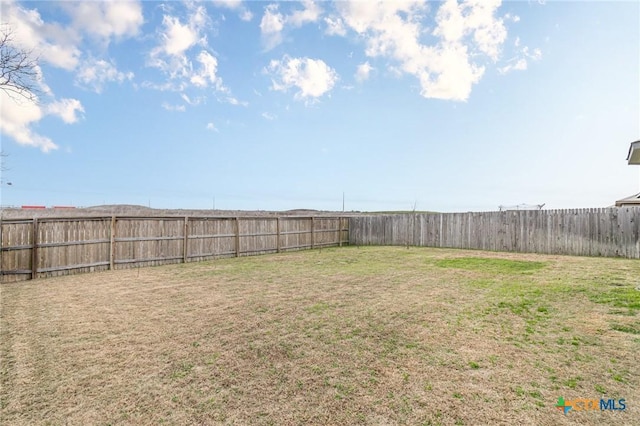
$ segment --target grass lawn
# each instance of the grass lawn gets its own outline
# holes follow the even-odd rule
[[[1,285],[0,352],[0,421],[4,424],[263,424],[286,425],[321,424],[504,425],[640,424],[640,290],[640,261],[421,248],[383,247],[347,247],[45,279]],[[626,411],[569,411],[566,415],[555,407],[558,398],[626,399]]]

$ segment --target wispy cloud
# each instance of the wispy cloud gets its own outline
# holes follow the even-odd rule
[[[267,50],[271,49],[281,43],[283,39],[283,32],[288,28],[298,28],[306,24],[315,22],[319,20],[322,13],[322,10],[315,1],[308,0],[303,0],[302,3],[303,8],[295,10],[287,15],[280,13],[278,4],[274,3],[267,5],[263,16],[261,20],[260,26],[263,42]]]
[[[513,71],[520,71],[527,70],[528,68],[529,61],[538,61],[542,59],[542,53],[541,49],[537,48],[530,50],[528,46],[523,46],[525,47],[520,48],[515,56],[506,61],[506,65],[498,68],[498,72],[503,75]],[[516,46],[520,46],[519,40],[516,40]]]
[[[227,102],[234,105],[245,105],[245,103],[237,100],[232,94],[230,89],[225,85],[222,78],[219,74],[219,59],[209,44],[208,35],[214,30],[206,9],[202,4],[186,3],[186,9],[183,16],[178,16],[175,12],[164,14],[162,27],[157,33],[158,43],[151,51],[148,58],[148,65],[161,70],[168,80],[163,83],[145,82],[144,87],[165,91],[173,91],[180,92],[182,96],[187,96],[186,92],[192,93],[188,98],[198,99],[197,105],[204,100],[205,95],[193,97],[193,92],[205,93],[203,89],[213,89],[217,99],[221,102]],[[241,7],[241,2],[219,2],[215,5],[236,10]],[[187,102],[188,106],[197,104],[192,102]]]
[[[161,105],[163,109],[167,110],[168,111],[184,112],[187,110],[186,109],[185,105],[176,104],[174,105],[170,104],[164,101]]]
[[[102,93],[104,87],[107,83],[114,82],[121,83],[125,81],[131,81],[134,77],[134,72],[125,72],[119,71],[114,64],[102,59],[91,58],[82,62],[76,74],[76,82],[81,86],[86,87],[97,93]]]
[[[358,66],[356,72],[355,77],[358,82],[363,82],[368,79],[373,68],[369,63],[368,61],[359,65]]]
[[[253,15],[251,11],[244,6],[242,0],[214,0],[213,3],[215,6],[232,10],[238,12],[240,19],[247,22],[253,20]]]

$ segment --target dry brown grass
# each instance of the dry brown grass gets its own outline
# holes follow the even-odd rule
[[[353,247],[63,277],[1,285],[1,417],[4,424],[429,424],[520,424],[524,425],[637,424],[640,417],[640,333],[640,292],[634,293],[640,279],[640,261],[508,254],[458,250]],[[627,400],[625,412],[571,412],[565,416],[553,406],[558,399],[603,397]],[[494,259],[476,262],[468,258]]]

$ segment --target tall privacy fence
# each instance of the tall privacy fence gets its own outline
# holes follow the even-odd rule
[[[0,222],[0,281],[4,282],[77,273],[206,260],[224,257],[241,256],[342,245],[348,243],[348,219],[339,217],[242,217],[238,218],[198,217],[128,217],[110,216],[85,218],[47,218],[20,220],[4,220]]]
[[[427,214],[378,215],[351,217],[349,227],[350,245],[403,245],[456,248],[571,255],[640,258],[640,207],[623,207],[619,208],[592,208],[588,209],[486,212]]]
[[[405,245],[573,255],[640,258],[640,206],[623,208],[426,214],[369,215],[345,217],[131,217],[49,218],[0,221],[0,281],[4,282],[85,272],[206,260],[224,257],[243,256],[341,245]]]

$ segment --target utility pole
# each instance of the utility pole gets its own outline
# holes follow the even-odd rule
[[[344,214],[345,208],[345,194],[343,190],[342,199],[342,211]]]

